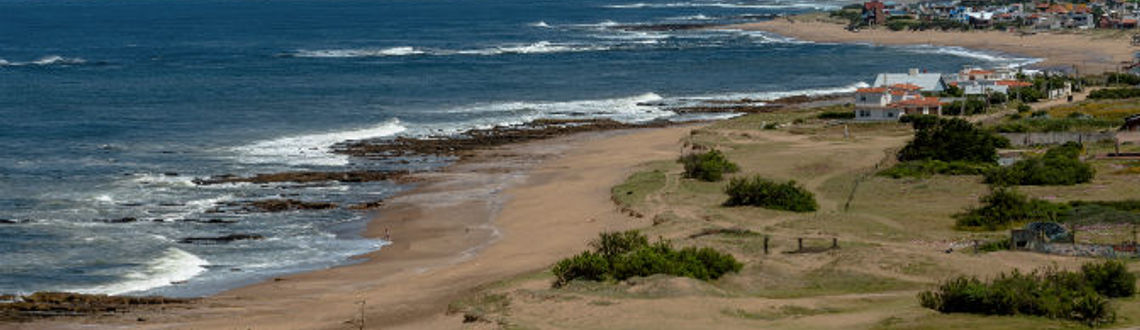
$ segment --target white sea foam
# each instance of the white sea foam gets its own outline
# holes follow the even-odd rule
[[[544,21],[541,21],[529,24],[528,23],[529,26],[534,27],[546,28],[550,28],[553,26],[551,26],[547,23]]]
[[[179,282],[186,281],[206,271],[205,266],[209,265],[209,262],[183,250],[175,248],[168,248],[161,256],[145,264],[143,269],[130,272],[124,275],[122,280],[118,282],[87,288],[72,290],[80,293],[117,295],[148,290],[169,285]]]
[[[3,59],[0,59],[0,66],[28,66],[67,65],[81,64],[86,63],[86,60],[79,58],[72,58],[55,55],[48,55],[32,61],[18,62],[14,62]]]
[[[342,49],[320,50],[300,50],[291,55],[297,57],[322,58],[342,58],[365,57],[403,56],[416,55],[421,55],[426,53],[425,51],[416,49],[414,47],[403,46],[378,49],[372,49],[368,48],[362,49]]]
[[[571,52],[602,51],[610,49],[609,46],[567,43],[558,43],[547,41],[539,41],[531,44],[506,44],[488,48],[464,49],[459,50],[439,49],[424,49],[406,46],[380,49],[339,49],[317,50],[299,50],[285,56],[309,58],[350,58],[404,56],[421,55],[428,56],[481,55],[485,56],[507,54],[533,54]]]
[[[708,16],[707,16],[703,14],[696,14],[698,15],[681,16],[668,18],[668,19],[673,20],[695,20],[699,21],[708,20],[712,20],[716,18]]]
[[[953,46],[916,45],[910,46],[900,46],[901,49],[915,53],[926,54],[937,54],[950,55],[967,58],[971,58],[988,62],[1004,65],[1010,67],[1019,67],[1034,64],[1043,60],[1039,58],[1028,58],[1005,55],[996,53],[969,49],[961,47]]]
[[[377,125],[360,129],[295,136],[274,139],[257,142],[249,145],[231,148],[239,154],[237,158],[239,162],[254,164],[258,163],[298,165],[339,166],[348,164],[348,156],[331,153],[330,147],[337,143],[350,140],[358,140],[390,136],[405,131],[406,127],[402,125],[398,119],[393,119]]]
[[[869,84],[862,82],[857,82],[846,86],[826,88],[785,91],[732,93],[684,98],[690,100],[738,100],[742,99],[763,100],[773,100],[785,97],[804,95],[805,96],[819,96],[854,92],[857,88],[869,87]]]
[[[715,2],[675,2],[673,3],[634,3],[610,5],[603,6],[606,8],[624,9],[659,8],[698,8],[703,7],[726,8],[753,9],[812,9],[827,10],[839,8],[838,6],[827,4],[803,3],[779,4],[761,4],[739,3]]]

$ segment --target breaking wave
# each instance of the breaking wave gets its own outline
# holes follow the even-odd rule
[[[757,9],[809,9],[828,10],[840,8],[835,5],[802,3],[784,4],[759,4],[737,3],[711,2],[675,2],[673,3],[636,3],[607,5],[604,8],[625,9],[656,8],[699,8],[703,7],[726,8]]]
[[[0,58],[0,67],[7,66],[37,66],[60,65],[73,65],[86,63],[86,60],[79,58],[72,58],[55,55],[50,55],[31,61],[17,62],[13,62]]]
[[[348,165],[348,156],[332,153],[330,147],[337,143],[352,140],[359,140],[391,136],[407,130],[398,119],[393,119],[375,126],[361,129],[287,137],[263,141],[231,149],[240,155],[236,158],[243,163],[255,163],[299,165],[334,166]]]
[[[126,273],[122,281],[94,287],[72,290],[80,293],[118,295],[127,293],[143,291],[189,280],[201,273],[206,271],[206,268],[210,263],[190,253],[177,248],[168,248],[161,256],[145,264],[143,269]]]
[[[508,54],[532,54],[599,51],[610,50],[609,46],[568,43],[558,43],[547,41],[540,41],[529,44],[509,44],[489,48],[457,50],[439,49],[429,49],[406,46],[378,49],[340,49],[318,50],[301,50],[283,55],[289,57],[316,58],[350,58],[373,57],[408,56],[420,55],[425,56],[479,55],[486,56]]]
[[[990,52],[969,49],[961,47],[953,46],[917,45],[898,47],[906,51],[922,54],[934,54],[949,55],[967,58],[971,58],[1012,67],[1019,67],[1033,64],[1043,61],[1039,58],[1031,58],[1019,57]]]

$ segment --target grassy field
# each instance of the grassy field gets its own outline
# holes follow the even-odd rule
[[[1078,323],[1024,316],[992,317],[939,313],[920,307],[915,294],[955,275],[991,276],[1014,269],[1028,270],[1044,266],[1077,267],[1090,259],[1005,251],[974,254],[971,242],[1006,238],[1009,232],[966,232],[954,230],[952,215],[977,204],[978,197],[989,192],[979,176],[935,176],[923,179],[893,179],[870,175],[891,163],[895,152],[911,137],[910,127],[898,124],[841,124],[813,118],[822,110],[750,115],[697,128],[682,143],[691,149],[719,149],[742,169],[729,177],[759,174],[776,180],[794,180],[815,193],[821,209],[814,213],[793,213],[750,207],[725,207],[724,182],[704,182],[683,178],[676,159],[649,160],[625,182],[611,189],[612,197],[622,210],[632,211],[648,236],[669,239],[677,246],[706,246],[729,252],[746,265],[742,271],[711,282],[664,276],[638,278],[619,283],[576,282],[553,289],[550,271],[540,271],[491,286],[454,305],[453,312],[470,315],[470,327],[617,329],[766,328],[961,329],[1029,329],[1080,328]],[[1117,163],[1097,162],[1098,175],[1092,183],[1065,187],[1025,187],[1021,190],[1031,196],[1053,200],[1112,200],[1140,196],[1140,175],[1108,170]],[[1120,318],[1114,326],[1140,326],[1140,299],[1115,300]]]

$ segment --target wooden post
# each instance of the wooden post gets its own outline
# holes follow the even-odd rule
[[[767,255],[769,254],[769,244],[770,236],[766,235],[765,234],[763,246],[764,254]]]
[[[837,249],[839,248],[837,238],[833,237],[833,242],[832,247],[833,249]]]
[[[803,249],[803,238],[801,237],[802,238],[797,238],[798,242],[798,250],[796,251],[802,251]]]
[[[974,252],[975,255],[979,253],[979,244],[978,240],[974,240],[973,242]]]

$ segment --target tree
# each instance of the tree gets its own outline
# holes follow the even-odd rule
[[[897,158],[901,161],[921,160],[960,161],[983,163],[996,163],[998,158],[997,148],[1008,144],[1008,140],[980,129],[967,121],[957,118],[949,119],[934,117],[911,119],[915,130],[915,137],[899,153]]]

